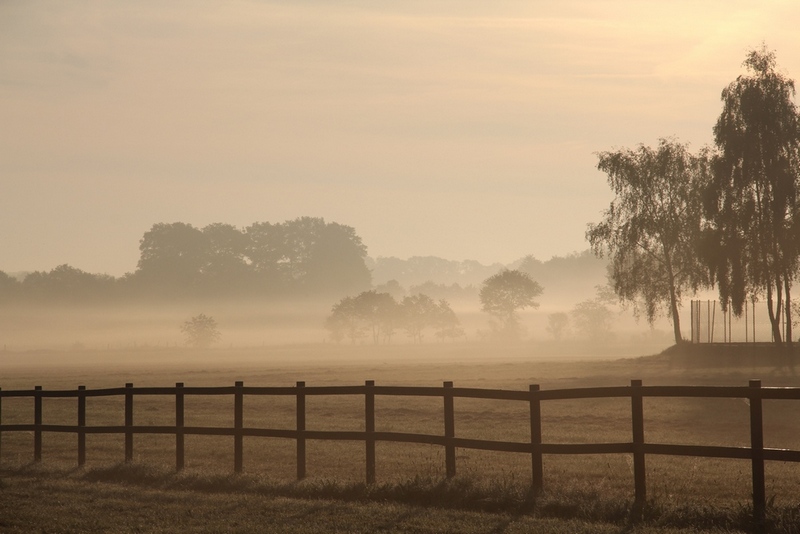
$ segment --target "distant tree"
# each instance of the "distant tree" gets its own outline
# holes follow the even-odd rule
[[[353,228],[336,223],[325,224],[323,220],[319,219],[321,225],[316,230],[316,234],[309,239],[301,270],[304,274],[303,283],[307,290],[316,294],[347,293],[364,290],[371,286],[371,274],[365,263],[367,250]]]
[[[187,345],[197,348],[206,348],[219,340],[221,336],[218,330],[216,321],[211,317],[201,313],[184,322],[181,326],[181,330],[185,335]]]
[[[538,308],[539,304],[534,299],[543,293],[543,288],[527,274],[518,270],[504,270],[484,280],[479,296],[483,310],[501,321],[504,333],[512,337],[518,336],[519,330],[517,311],[528,307]]]
[[[146,232],[140,242],[140,257],[135,275],[137,280],[147,289],[162,294],[172,294],[189,295],[195,292],[202,270],[208,263],[208,245],[207,238],[202,231],[187,223],[155,223],[150,230]]]
[[[399,316],[397,303],[389,293],[380,293],[373,290],[363,292],[354,297],[345,297],[333,306],[331,315],[326,319],[326,327],[331,333],[331,337],[338,342],[346,336],[354,343],[367,332],[372,332],[373,343],[390,342]]]
[[[373,343],[377,344],[382,340],[389,343],[394,333],[394,329],[398,321],[398,304],[389,293],[380,293],[373,290],[360,293],[356,298],[356,307],[361,318],[365,322],[372,333]]]
[[[542,275],[546,275],[545,263],[531,255],[526,255],[520,260],[517,269],[528,274],[530,276],[535,279],[539,279]]]
[[[440,315],[440,309],[432,298],[424,294],[417,294],[412,296],[408,296],[404,298],[401,304],[403,324],[407,333],[415,343],[422,343],[423,331],[427,328],[436,326]]]
[[[714,128],[715,143],[720,152],[714,162],[713,180],[708,190],[706,208],[709,221],[709,234],[704,242],[707,260],[717,282],[723,307],[730,301],[735,315],[741,315],[744,303],[749,295],[765,292],[773,338],[777,344],[783,343],[782,312],[786,314],[786,341],[792,342],[791,287],[797,273],[800,254],[800,115],[794,101],[795,83],[777,71],[775,53],[763,47],[749,53],[743,64],[750,74],[740,76],[722,91],[723,110]]]
[[[200,283],[203,287],[201,292],[219,295],[229,295],[240,293],[246,289],[252,270],[246,261],[247,243],[247,235],[233,225],[221,223],[214,223],[203,228],[202,233],[205,237],[205,243],[206,251],[204,264],[200,267]]]
[[[563,337],[569,325],[569,317],[567,313],[561,312],[553,313],[548,315],[548,325],[546,328],[547,332],[551,334],[556,341],[560,341]]]
[[[356,302],[354,297],[345,297],[333,306],[331,315],[326,319],[325,326],[330,333],[331,337],[335,342],[340,343],[346,336],[354,345],[358,339],[365,336],[365,329],[362,323],[361,317],[357,309]]]
[[[0,304],[4,304],[18,297],[21,289],[21,283],[15,278],[0,270]]]
[[[215,223],[200,229],[184,223],[156,223],[140,240],[140,258],[136,272],[125,280],[125,285],[138,287],[160,295],[178,296],[229,295],[245,292],[249,294],[319,295],[344,294],[365,290],[371,286],[371,275],[366,266],[366,248],[353,228],[336,223],[326,223],[323,218],[302,217],[282,223],[255,223],[241,231],[231,224]]]
[[[380,284],[375,287],[375,291],[382,293],[389,293],[395,300],[400,301],[404,298],[406,293],[405,289],[401,286],[397,280],[392,279],[383,284]]]
[[[458,338],[465,337],[465,333],[457,316],[446,299],[440,299],[437,304],[437,310],[435,326],[436,330],[436,336],[443,340],[447,338],[452,341]]]
[[[612,337],[611,331],[614,317],[614,313],[600,297],[593,299],[588,299],[576,304],[570,313],[574,327],[578,334],[587,340],[595,342],[601,342],[606,341]]]
[[[371,286],[371,274],[366,265],[366,248],[353,228],[336,223],[326,223],[323,218],[302,217],[279,224],[256,223],[245,229],[248,238],[247,255],[264,288],[268,290],[319,295],[336,293],[345,294],[365,290]]]
[[[609,262],[607,258],[598,258],[588,246],[585,251],[571,253],[563,256],[554,256],[544,262],[530,255],[526,256],[511,264],[507,268],[515,268],[528,274],[541,285],[547,288],[548,299],[552,302],[571,302],[582,300],[587,294],[591,294],[595,285],[602,283],[607,279]]]
[[[245,229],[246,243],[246,256],[256,280],[254,288],[261,292],[274,292],[287,289],[290,282],[293,278],[286,248],[283,225],[279,223],[260,222],[250,225]]]
[[[636,150],[624,149],[599,154],[598,169],[606,173],[615,197],[600,223],[588,225],[586,236],[597,256],[609,255],[611,259],[610,276],[615,292],[623,302],[633,303],[636,316],[643,312],[650,324],[665,310],[673,324],[675,343],[682,342],[679,310],[683,292],[696,290],[707,283],[706,271],[698,257],[697,246],[702,226],[702,192],[709,175],[709,159],[704,151],[695,156],[689,152],[688,146],[669,139],[660,139],[656,149],[640,145]]]
[[[66,264],[62,264],[48,272],[36,271],[27,275],[19,287],[22,297],[42,301],[81,302],[94,302],[107,300],[113,296],[115,291],[115,280],[113,276],[89,273]]]

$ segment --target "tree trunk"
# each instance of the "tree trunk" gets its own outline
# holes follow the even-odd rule
[[[780,327],[780,319],[782,303],[782,289],[780,283],[776,283],[777,301],[777,305],[775,305],[773,298],[773,289],[771,284],[767,284],[767,306],[772,332],[773,342],[778,345],[782,345],[782,335]]]
[[[679,311],[677,305],[677,300],[673,290],[671,292],[671,312],[672,316],[673,328],[675,339],[675,343],[679,344],[683,342],[681,331],[680,322]]]
[[[791,349],[793,339],[792,324],[791,295],[791,284],[788,276],[784,276],[785,306],[785,315],[784,315],[786,324],[785,341]]]
[[[791,285],[789,277],[785,275],[784,279],[785,293],[785,309],[786,331],[785,341],[786,343],[786,356],[788,366],[794,375],[794,355],[793,344],[792,321],[791,298]]]
[[[683,342],[680,325],[680,321],[677,298],[671,259],[669,253],[665,253],[665,264],[669,278],[670,304],[670,309],[672,318],[674,335],[676,344],[679,344]]]

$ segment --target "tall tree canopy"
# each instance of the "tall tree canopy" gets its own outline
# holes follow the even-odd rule
[[[371,284],[371,274],[365,263],[367,250],[353,228],[336,223],[326,223],[323,218],[302,217],[282,223],[255,223],[242,231],[230,224],[214,223],[200,230],[187,223],[157,223],[145,234],[140,243],[141,253],[137,271],[132,279],[142,287],[160,294],[213,295],[229,295],[245,292],[252,294],[294,294],[317,295],[344,294],[369,288]]]
[[[248,283],[252,280],[250,274],[252,270],[246,258],[247,240],[247,235],[233,225],[222,223],[213,223],[203,228],[202,232],[205,239],[206,255],[204,264],[201,268],[201,273],[203,292],[215,295],[223,294],[234,295],[239,293],[248,288]]]
[[[795,83],[777,71],[775,54],[763,47],[749,53],[743,64],[749,73],[741,75],[722,91],[723,110],[714,128],[715,142],[719,151],[714,163],[713,180],[706,197],[706,215],[710,222],[706,241],[707,261],[719,286],[720,298],[725,307],[729,301],[735,314],[741,314],[747,294],[766,294],[773,337],[778,344],[782,343],[782,310],[786,313],[786,338],[791,341],[791,286],[796,274],[800,252],[800,215],[798,211],[798,194],[800,190],[800,121],[794,99]]]
[[[191,294],[198,283],[201,271],[208,261],[208,240],[201,230],[189,224],[178,222],[174,223],[155,223],[150,230],[146,232],[140,242],[140,256],[136,276],[150,289],[160,292],[183,294]]]
[[[685,144],[661,138],[656,149],[641,145],[636,150],[624,149],[598,154],[598,169],[606,173],[610,187],[616,195],[600,223],[589,225],[586,236],[598,257],[608,253],[611,260],[610,277],[615,291],[621,300],[633,303],[635,312],[643,312],[650,323],[665,310],[672,321],[676,344],[682,341],[679,313],[681,294],[688,289],[695,290],[706,281],[705,271],[697,256],[696,243],[702,229],[702,210],[701,191],[709,176],[709,158],[705,152],[693,156]]]

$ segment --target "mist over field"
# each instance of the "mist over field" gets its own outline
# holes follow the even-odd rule
[[[355,229],[317,218],[307,217],[281,223],[257,223],[241,230],[222,223],[199,229],[184,223],[156,224],[142,237],[137,270],[119,278],[88,273],[65,264],[46,271],[3,276],[0,286],[0,341],[5,351],[60,350],[75,353],[100,350],[160,348],[187,350],[196,344],[182,327],[188,320],[201,315],[213,321],[217,332],[202,348],[248,348],[292,344],[354,346],[403,346],[437,344],[466,347],[527,346],[531,355],[590,352],[598,354],[639,344],[655,351],[669,344],[668,325],[635,320],[632,307],[623,307],[608,294],[607,262],[586,251],[543,261],[528,255],[506,266],[500,263],[485,265],[473,260],[454,261],[431,256],[406,258],[370,257]],[[514,306],[513,315],[505,318],[484,308],[482,290],[493,276],[516,271],[538,287],[525,305]],[[366,302],[369,297],[383,297],[387,310]],[[449,314],[445,325],[435,310],[443,305]],[[358,309],[340,313],[350,302],[360,302]],[[577,310],[588,302],[593,306],[582,316]],[[552,321],[557,316],[562,320],[555,332]]]
[[[238,347],[253,347],[296,343],[309,344],[335,344],[325,326],[325,321],[338,299],[334,297],[293,299],[284,297],[275,299],[231,298],[197,299],[152,303],[19,302],[0,307],[0,316],[3,326],[0,330],[0,342],[7,351],[44,349],[65,350],[153,347],[187,348],[185,337],[179,328],[183,322],[201,312],[211,316],[217,321],[221,337],[215,348]],[[464,329],[465,335],[457,339],[444,341],[436,337],[433,328],[423,333],[422,344],[487,344],[491,342],[491,317],[480,310],[477,287],[469,285],[456,291],[444,285],[427,288],[434,299],[447,298]],[[540,309],[520,312],[520,320],[526,331],[519,343],[556,342],[547,331],[547,316],[552,313],[568,312],[580,301],[572,298],[551,299],[546,292],[540,300]],[[608,326],[615,343],[633,341],[638,336],[653,336],[655,343],[669,344],[668,324],[655,325],[666,330],[661,340],[644,321],[634,321],[629,311],[615,310],[613,323]],[[407,345],[413,343],[401,327],[388,345]],[[566,334],[561,345],[579,342],[580,332]],[[374,344],[372,339],[360,338],[356,345]],[[343,340],[338,343],[343,346],[351,345],[351,341]]]
[[[800,388],[797,329],[800,323],[800,109],[795,103],[800,60],[800,13],[795,2],[585,0],[342,2],[263,0],[141,2],[0,0],[0,532],[446,532],[490,534],[519,532],[670,534],[698,531],[797,534],[800,523]]]

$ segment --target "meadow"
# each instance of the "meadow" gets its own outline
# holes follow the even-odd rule
[[[171,531],[178,527],[199,531],[315,531],[480,532],[617,532],[632,528],[637,532],[673,532],[712,529],[730,532],[750,530],[750,461],[647,455],[648,501],[642,524],[630,526],[633,480],[631,455],[544,456],[544,492],[534,500],[530,494],[530,455],[457,449],[458,476],[445,481],[444,450],[437,445],[377,443],[377,484],[365,485],[364,442],[308,441],[306,480],[295,482],[295,442],[290,439],[247,437],[244,442],[244,473],[233,475],[233,438],[225,436],[186,436],[186,469],[175,474],[175,437],[170,435],[135,435],[134,462],[125,465],[122,435],[87,435],[87,463],[78,470],[75,434],[44,434],[42,462],[33,463],[33,435],[27,432],[3,433],[0,456],[3,530],[12,531]],[[688,366],[665,355],[618,358],[571,352],[559,355],[542,345],[431,344],[382,346],[294,345],[197,351],[173,348],[0,352],[0,386],[3,390],[119,387],[130,381],[136,386],[229,386],[240,379],[246,386],[359,385],[374,379],[377,385],[438,386],[450,380],[457,386],[525,391],[531,383],[546,389],[628,385],[631,379],[642,379],[645,385],[746,385],[749,378],[761,378],[764,386],[799,386],[800,378],[771,366]],[[748,405],[741,399],[647,398],[644,405],[646,442],[749,447]],[[544,443],[630,442],[630,399],[599,399],[542,402],[542,430]],[[457,437],[526,442],[530,432],[527,403],[458,398],[454,404]],[[377,397],[375,430],[443,434],[441,398]],[[768,532],[798,532],[800,521],[800,464],[767,462]],[[364,430],[363,396],[307,398],[307,430]],[[800,402],[764,401],[765,446],[800,449]],[[294,429],[294,397],[247,397],[244,410],[245,426]],[[186,397],[186,425],[232,426],[233,397]],[[135,400],[136,424],[173,425],[175,398],[154,396]],[[122,396],[87,400],[87,425],[123,424]],[[44,424],[74,424],[76,399],[43,399]],[[2,423],[32,423],[33,401],[29,398],[6,398],[2,405]]]

